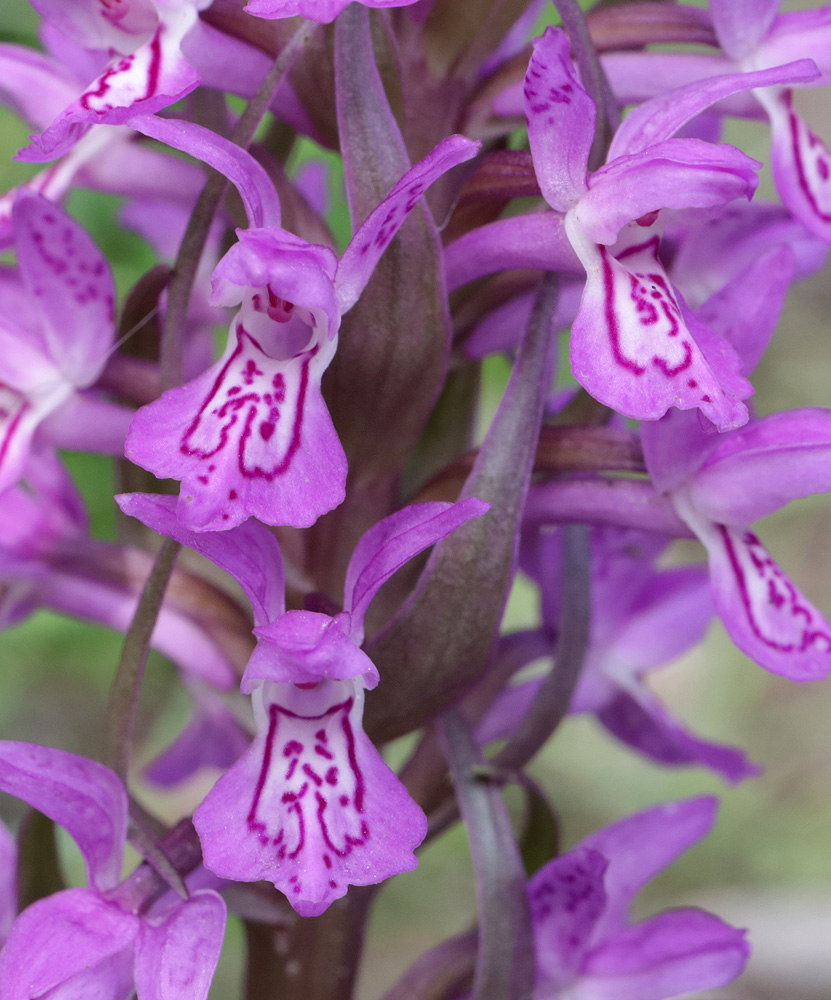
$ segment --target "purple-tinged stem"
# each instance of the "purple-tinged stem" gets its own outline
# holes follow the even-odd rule
[[[473,1000],[531,1000],[534,980],[534,945],[523,864],[500,788],[477,773],[483,762],[464,717],[457,709],[451,709],[440,718],[438,726],[460,810],[467,829],[476,885],[479,926],[479,938],[474,980]]]
[[[156,557],[152,569],[143,589],[130,626],[126,633],[119,662],[110,689],[107,720],[107,742],[105,760],[127,786],[130,750],[137,706],[151,639],[180,544],[170,539],[165,539]]]

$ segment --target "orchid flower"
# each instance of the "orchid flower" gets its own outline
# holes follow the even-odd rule
[[[199,11],[209,6],[211,0],[76,0],[68,4],[60,0],[34,0],[33,5],[52,27],[79,46],[109,54],[109,60],[103,70],[54,120],[40,135],[32,137],[32,145],[19,154],[20,158],[37,162],[51,160],[63,155],[97,122],[120,126],[135,114],[152,113],[171,105],[199,85],[199,75],[181,51],[182,41],[197,23]]]
[[[590,640],[579,681],[569,709],[572,714],[594,713],[603,726],[624,743],[664,766],[699,765],[710,768],[732,783],[759,773],[739,749],[706,741],[687,731],[646,687],[644,675],[668,663],[700,641],[714,613],[706,570],[699,567],[656,568],[655,562],[669,540],[664,536],[636,530],[606,527],[592,529],[591,627]],[[513,657],[518,668],[540,657],[550,657],[560,619],[561,535],[541,521],[526,526],[522,547],[522,567],[539,584],[544,628],[536,632],[517,633],[503,637],[503,655]],[[476,735],[484,743],[509,735],[534,702],[542,680],[534,679],[504,689],[482,721]]]
[[[20,191],[13,210],[14,238],[18,270],[0,270],[0,304],[4,313],[0,329],[0,491],[20,478],[34,433],[50,414],[57,418],[40,435],[60,447],[78,447],[120,454],[131,411],[82,392],[98,380],[114,339],[114,288],[111,272],[104,257],[81,226],[45,198],[26,191]]]
[[[735,65],[747,71],[775,66],[794,58],[812,58],[823,74],[817,82],[828,84],[831,78],[831,4],[816,10],[777,14],[780,0],[753,0],[736,4],[733,0],[711,0],[710,7],[719,45]],[[831,245],[831,153],[826,145],[810,128],[794,107],[790,88],[772,86],[755,89],[754,94],[767,112],[771,125],[771,163],[775,184],[784,204],[811,231]]]
[[[568,40],[564,33],[550,27],[536,43],[525,81],[525,104],[531,148],[539,185],[549,206],[564,214],[565,234],[587,272],[586,289],[571,333],[571,363],[574,376],[593,396],[626,416],[657,420],[670,406],[699,409],[721,429],[741,425],[748,417],[742,399],[753,391],[738,373],[730,348],[693,334],[686,323],[684,303],[675,292],[659,260],[662,208],[708,208],[753,195],[759,165],[732,146],[671,137],[683,124],[718,98],[772,79],[814,77],[817,69],[808,60],[767,74],[738,74],[634,110],[615,134],[606,165],[590,175],[586,171],[597,116],[593,102],[580,83],[568,54]]]
[[[0,245],[4,246],[12,242],[12,209],[19,189],[26,188],[56,202],[60,202],[73,185],[137,197],[151,197],[172,200],[194,200],[204,181],[202,172],[195,166],[133,141],[134,133],[125,126],[91,130],[58,159],[29,179],[0,197]],[[81,85],[74,66],[67,67],[54,55],[35,53],[20,46],[0,44],[0,73],[3,81],[0,98],[7,103],[32,127],[45,129],[65,105],[73,100]]]
[[[183,901],[169,892],[147,912],[134,912],[118,888],[126,839],[128,800],[119,778],[103,765],[60,750],[9,741],[0,743],[0,789],[22,799],[66,829],[78,845],[85,860],[89,887],[68,889],[38,900],[17,916],[0,956],[0,999],[7,1000],[54,995],[92,996],[116,1000],[129,996],[134,989],[145,1000],[205,1000],[222,945],[226,908],[218,893],[204,888]]]
[[[678,514],[705,545],[708,554],[715,607],[734,643],[762,667],[797,681],[819,679],[831,672],[831,625],[805,597],[773,559],[751,528],[751,523],[796,498],[831,490],[831,410],[808,408],[770,415],[724,435],[710,433],[681,414],[642,428],[644,451],[653,486],[670,498]]]
[[[488,506],[475,498],[453,504],[435,503],[407,507],[376,524],[360,539],[347,569],[343,611],[333,616],[315,611],[283,611],[282,563],[276,541],[265,527],[253,521],[227,532],[206,534],[186,531],[176,519],[173,498],[134,494],[117,498],[123,510],[154,528],[194,547],[234,575],[252,601],[258,644],[246,668],[241,688],[252,697],[258,734],[242,758],[222,776],[193,816],[207,868],[219,877],[240,881],[269,880],[284,893],[301,916],[319,915],[351,885],[372,884],[416,866],[413,851],[426,833],[426,818],[362,730],[364,692],[378,684],[378,671],[360,647],[364,636],[364,615],[378,590],[404,563],[473,517],[482,516]]]
[[[125,450],[131,460],[157,474],[183,481],[177,513],[184,526],[197,531],[230,529],[252,515],[265,523],[306,527],[343,501],[347,462],[321,393],[321,379],[335,352],[341,316],[357,301],[381,254],[428,186],[453,166],[473,156],[479,146],[459,136],[451,136],[405,175],[358,230],[340,260],[328,247],[311,244],[274,225],[239,231],[239,241],[219,263],[213,276],[213,305],[242,305],[231,326],[228,342],[221,359],[194,381],[170,391],[135,415]]]
[[[798,59],[812,59],[819,71],[813,80],[773,80],[754,89],[752,96],[738,103],[734,99],[717,108],[718,113],[757,117],[762,107],[770,120],[772,133],[771,160],[775,184],[785,206],[822,240],[831,243],[831,155],[825,142],[813,132],[793,105],[791,88],[827,85],[831,79],[831,5],[826,4],[813,10],[785,11],[778,14],[779,0],[710,0],[710,11],[717,38],[724,55],[652,51],[646,52],[608,53],[602,60],[616,93],[624,103],[638,102],[665,92],[668,87],[677,87],[723,74],[771,70]]]
[[[656,806],[626,818],[592,834],[571,851],[545,865],[532,878],[528,887],[533,925],[536,960],[534,1000],[664,1000],[723,985],[735,979],[743,969],[750,952],[743,933],[703,910],[688,908],[669,910],[636,924],[628,923],[628,912],[635,896],[648,881],[706,834],[715,821],[716,799],[704,797]]]

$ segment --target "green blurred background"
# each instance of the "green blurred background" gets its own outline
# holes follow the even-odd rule
[[[720,626],[713,626],[703,647],[654,676],[654,688],[693,730],[716,740],[741,744],[765,770],[763,777],[731,790],[699,769],[673,771],[652,766],[606,737],[591,719],[570,718],[530,770],[550,794],[561,816],[563,844],[568,847],[594,828],[651,803],[709,791],[724,797],[716,831],[653,884],[641,899],[640,914],[683,903],[703,904],[734,924],[750,927],[755,952],[749,971],[738,984],[712,994],[737,1000],[825,1000],[831,993],[831,690],[831,681],[801,686],[765,674],[733,649]],[[0,636],[0,737],[39,742],[93,755],[99,754],[107,689],[121,643],[117,635],[43,612]],[[470,924],[475,909],[464,832],[458,828],[422,853],[419,869],[386,885],[375,910],[362,977],[361,998],[376,998],[423,949]],[[831,292],[826,271],[793,290],[781,328],[755,379],[760,414],[798,406],[831,405],[829,350]],[[762,524],[760,534],[780,562],[821,610],[831,615],[831,499],[822,496],[794,504]],[[140,239],[114,226],[117,199],[81,191],[71,197],[69,209],[85,223],[111,260],[122,293],[152,264],[152,255]],[[148,668],[140,727],[148,745],[145,757],[165,743],[184,720],[187,702],[168,663],[154,654]],[[66,458],[90,506],[96,535],[114,538],[113,475],[109,460],[70,454]],[[31,175],[31,167],[11,161],[14,151],[26,142],[27,128],[0,108],[0,192]],[[37,18],[25,0],[5,0],[0,7],[0,41],[34,44]],[[232,920],[226,949],[211,997],[237,997],[242,957],[241,930]],[[214,779],[207,774],[180,794],[146,798],[172,820],[193,808]],[[798,102],[819,134],[831,137],[831,106],[825,91],[798,94]],[[762,126],[744,126],[728,135],[751,155],[767,159],[766,134]],[[531,624],[534,612],[529,588],[519,583],[509,610],[511,625]],[[78,857],[67,840],[61,844],[70,878],[80,880]],[[491,368],[495,392],[506,368],[497,361]],[[14,820],[20,809],[4,797],[4,815]]]

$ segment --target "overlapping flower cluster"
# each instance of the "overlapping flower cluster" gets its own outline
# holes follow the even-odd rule
[[[193,814],[170,831],[132,799],[132,775],[59,748],[0,742],[0,786],[68,831],[85,857],[89,885],[41,895],[17,914],[15,843],[2,828],[0,997],[205,998],[222,945],[227,897],[246,918],[286,925],[287,901],[300,917],[320,916],[352,886],[371,886],[416,866],[415,849],[454,815],[448,772],[471,836],[483,947],[442,993],[414,972],[407,995],[660,1000],[732,982],[748,958],[744,934],[703,911],[682,908],[631,925],[628,906],[641,886],[711,828],[716,804],[708,798],[657,806],[613,824],[525,877],[498,791],[477,789],[470,760],[515,776],[567,713],[592,713],[619,740],[663,766],[702,765],[735,783],[759,772],[739,748],[697,738],[649,692],[643,677],[696,644],[716,614],[737,646],[763,668],[798,682],[831,672],[831,625],[780,568],[753,530],[754,522],[796,498],[831,490],[831,411],[817,407],[757,417],[751,375],[774,333],[790,284],[824,267],[831,238],[831,153],[794,109],[794,88],[826,86],[831,69],[831,7],[780,14],[778,0],[710,0],[709,11],[678,4],[620,4],[583,15],[571,0],[558,4],[567,32],[535,1],[494,16],[477,0],[203,0],[31,0],[42,19],[42,50],[0,45],[1,96],[36,132],[18,158],[45,166],[0,200],[0,240],[15,260],[0,269],[0,538],[3,624],[12,625],[40,606],[137,632],[174,661],[193,700],[193,719],[143,779],[173,787],[210,765],[220,777]],[[121,511],[170,541],[157,560],[143,550],[90,538],[83,505],[58,456],[61,448],[105,452],[147,487],[116,497]],[[123,223],[139,230],[167,265],[147,274],[119,307],[109,262],[64,204],[76,185],[124,196]],[[328,177],[288,154],[301,143],[340,151],[353,234],[341,251],[327,224]],[[754,198],[762,164],[719,138],[728,116],[769,119],[776,204]],[[485,440],[475,446],[476,362],[496,350],[513,357],[512,378]],[[539,588],[539,627],[499,635],[508,590],[519,567]],[[141,675],[118,670],[107,724],[129,744]],[[271,109],[262,141],[238,144],[228,94]],[[174,542],[205,557],[179,570],[160,608],[152,609],[153,579]],[[710,565],[669,566],[661,559],[675,537],[701,540]],[[375,744],[424,730],[400,777]],[[502,925],[511,974],[497,993],[485,942]],[[228,177],[238,194],[209,210],[201,163]],[[571,380],[552,382],[559,331],[567,329]],[[127,839],[145,860],[122,879]],[[226,344],[213,361],[214,328],[229,323]],[[528,679],[522,668],[541,659],[550,672]],[[341,921],[366,917],[342,907]]]

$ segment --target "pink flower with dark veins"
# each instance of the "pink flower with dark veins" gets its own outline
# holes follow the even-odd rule
[[[351,885],[368,885],[415,867],[414,850],[426,833],[426,817],[362,729],[364,693],[379,683],[378,671],[362,648],[365,613],[378,590],[403,564],[469,520],[485,513],[489,505],[472,497],[456,504],[431,503],[408,506],[377,523],[360,538],[346,572],[344,610],[332,616],[308,610],[284,611],[282,564],[276,539],[265,527],[253,521],[226,532],[196,533],[183,528],[174,511],[175,498],[135,494],[117,498],[122,509],[151,527],[197,549],[235,576],[252,603],[258,643],[246,668],[240,689],[252,697],[258,736],[241,758],[221,777],[193,816],[202,843],[205,866],[221,878],[242,881],[270,880],[303,916],[319,915]]]
[[[100,52],[110,59],[102,71],[52,122],[40,135],[32,137],[32,145],[21,152],[19,158],[36,162],[52,160],[64,154],[96,123],[123,125],[132,115],[153,113],[171,105],[194,89],[200,82],[198,73],[182,53],[181,43],[197,24],[199,11],[209,6],[210,0],[39,0],[32,3],[48,25],[74,43],[86,49]]]

